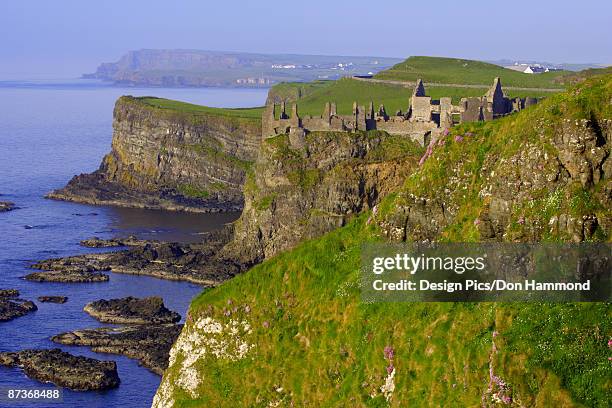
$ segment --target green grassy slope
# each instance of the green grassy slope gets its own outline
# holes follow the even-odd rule
[[[408,81],[414,81],[420,78],[427,82],[454,84],[491,84],[493,77],[500,77],[503,85],[522,87],[562,88],[560,84],[554,83],[554,79],[563,75],[563,71],[538,74],[526,74],[501,67],[496,65],[483,62],[463,59],[417,56],[413,56],[387,70],[379,72],[375,77],[381,79]]]
[[[207,114],[247,119],[260,119],[263,111],[263,107],[245,108],[218,108],[199,105],[156,97],[136,97],[135,100],[154,108],[174,111],[191,114]]]
[[[246,321],[253,330],[241,338],[253,346],[244,359],[231,360],[208,355],[194,364],[201,382],[194,397],[176,386],[171,393],[178,407],[213,406],[421,407],[512,406],[547,407],[608,407],[612,396],[612,369],[608,341],[612,335],[612,309],[609,304],[413,303],[366,304],[359,300],[360,247],[363,243],[383,240],[376,223],[402,204],[398,194],[386,197],[374,221],[365,213],[344,227],[273,258],[214,289],[206,291],[192,302],[185,336],[194,333],[193,323],[207,316],[225,325],[233,320]],[[505,158],[539,135],[533,132],[543,124],[534,118],[559,123],[565,119],[611,118],[612,77],[590,81],[587,85],[553,97],[534,108],[500,121],[454,128],[444,145],[401,187],[402,193],[428,196],[441,193],[445,181],[459,177],[461,195],[452,196],[459,208],[457,217],[439,238],[469,242],[479,238],[471,227],[482,203],[475,194],[482,185],[481,166],[487,157]],[[512,398],[509,404],[491,402],[499,387],[489,390],[490,372],[508,384],[502,395]],[[389,372],[389,349],[394,352],[395,388],[388,402],[381,391]],[[165,374],[162,385],[181,383],[180,363],[186,357],[181,355]],[[560,201],[537,216],[550,217],[571,205]],[[579,215],[597,209],[597,201],[586,207],[577,202],[573,209]],[[552,149],[545,133],[541,138],[543,150]],[[521,214],[521,206],[512,215]]]
[[[361,81],[347,78],[321,84],[312,89],[308,90],[302,98],[298,100],[299,113],[301,116],[306,115],[321,116],[326,102],[336,102],[338,114],[350,114],[352,110],[352,103],[356,101],[367,108],[370,101],[374,102],[375,110],[380,104],[384,104],[388,113],[393,114],[398,110],[406,111],[410,104],[410,98],[412,94],[412,88],[406,88],[402,86]],[[454,103],[458,103],[462,97],[468,97],[483,96],[486,92],[485,88],[481,89],[454,87],[426,87],[426,94],[437,100],[441,97],[452,97]],[[521,91],[509,90],[505,93],[511,97],[521,96],[543,97],[550,96],[551,92]],[[285,88],[297,87],[301,84],[283,84]],[[494,77],[490,75],[486,83],[492,83]],[[290,114],[290,106],[286,106],[289,114]]]

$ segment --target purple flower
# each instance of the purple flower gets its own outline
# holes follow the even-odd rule
[[[482,221],[478,218],[477,217],[474,221],[474,226],[478,226],[481,222]]]
[[[387,374],[389,375],[393,372],[394,368],[393,363],[390,364],[390,365],[386,367]]]
[[[393,359],[394,355],[394,349],[390,346],[386,346],[384,349],[384,354],[385,358],[391,361]]]
[[[462,136],[458,135],[456,135],[454,139],[456,143],[457,142],[462,142],[464,140]]]
[[[525,224],[525,218],[526,217],[523,216],[519,217],[518,222],[518,224],[522,225]]]
[[[270,323],[268,321],[264,321],[262,325],[263,325],[263,327],[267,329],[268,328],[270,327]]]
[[[446,127],[443,131],[443,135],[446,136],[449,134],[449,129],[447,128]]]
[[[609,339],[608,342],[608,347],[611,348],[612,348],[612,339]]]

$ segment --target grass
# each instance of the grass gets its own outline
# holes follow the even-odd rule
[[[178,186],[178,191],[183,195],[187,197],[204,199],[210,196],[209,192],[203,189],[193,185],[189,184],[182,184]]]
[[[463,59],[417,56],[413,56],[387,70],[379,72],[375,77],[379,79],[406,81],[414,81],[420,78],[427,82],[450,84],[482,84],[487,85],[492,83],[494,77],[500,77],[503,85],[521,87],[548,88],[559,88],[563,86],[553,81],[567,73],[562,71],[537,74],[527,74],[501,67],[493,64],[477,61]]]
[[[137,97],[136,100],[148,106],[160,109],[169,110],[192,114],[206,114],[246,119],[260,119],[263,111],[263,107],[245,108],[219,108],[203,106],[184,102],[154,97]]]
[[[338,113],[344,115],[352,114],[352,102],[356,101],[367,109],[371,100],[374,104],[376,111],[380,104],[384,104],[387,113],[392,115],[399,110],[406,112],[410,105],[410,100],[412,93],[412,88],[407,88],[402,86],[361,81],[347,78],[336,81],[320,84],[298,100],[298,112],[301,117],[306,115],[321,116],[326,102],[336,102]],[[476,97],[483,96],[486,92],[486,88],[479,89],[454,87],[436,87],[425,88],[428,95],[435,99],[442,97],[452,97],[453,103],[458,104],[462,97]],[[550,96],[550,92],[523,91],[512,91],[505,92],[511,97],[523,97],[527,96],[538,97]],[[287,106],[287,114],[291,115],[291,102]],[[493,77],[490,77],[488,83],[492,83]],[[289,83],[282,86],[289,87]],[[280,113],[277,107],[277,115]]]
[[[493,330],[501,332],[496,342],[500,348],[495,373],[511,384],[514,399],[534,407],[536,400],[550,393],[545,406],[574,406],[573,400],[595,407],[605,407],[610,396],[605,386],[612,371],[607,360],[607,334],[612,330],[609,307],[602,304],[547,304],[397,303],[367,304],[359,301],[359,256],[362,243],[380,241],[375,228],[366,224],[367,213],[344,227],[267,261],[217,288],[205,292],[192,302],[190,316],[211,315],[219,321],[247,319],[254,329],[248,340],[257,346],[249,358],[235,362],[220,361],[212,358],[199,362],[197,368],[204,382],[195,401],[181,393],[174,394],[178,406],[267,406],[269,402],[281,401],[283,405],[334,407],[389,407],[380,392],[389,362],[384,357],[384,347],[393,347],[396,387],[391,406],[479,406],[488,383],[490,350]],[[240,306],[230,317],[223,316],[229,303]],[[174,367],[166,375],[177,375]],[[246,304],[251,310],[247,313],[242,309]]]

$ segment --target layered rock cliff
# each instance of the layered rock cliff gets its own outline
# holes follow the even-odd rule
[[[390,135],[384,132],[359,132],[355,133],[331,132],[314,132],[308,134],[304,140],[297,141],[286,134],[264,140],[258,157],[244,187],[245,205],[241,218],[234,224],[234,238],[223,251],[228,258],[240,259],[244,264],[254,264],[290,248],[305,240],[317,237],[327,232],[342,226],[356,214],[373,207],[387,194],[397,188],[416,167],[423,150],[416,142],[404,137]]]
[[[117,101],[114,109],[112,150],[104,159],[99,169],[95,173],[76,176],[64,188],[49,193],[48,198],[68,200],[93,204],[106,204],[133,207],[196,211],[215,211],[238,210],[243,206],[242,187],[247,170],[255,158],[260,140],[260,120],[252,115],[242,114],[241,110],[204,110],[188,104],[176,103],[155,98],[137,98],[126,96]]]

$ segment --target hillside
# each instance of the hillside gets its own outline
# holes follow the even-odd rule
[[[359,278],[361,245],[365,242],[424,238],[457,241],[609,241],[612,234],[612,198],[610,149],[612,142],[612,76],[596,78],[520,113],[495,122],[464,124],[430,147],[422,165],[372,211],[366,211],[341,228],[274,257],[218,287],[204,292],[192,304],[185,328],[171,353],[170,362],[154,401],[154,407],[221,406],[348,406],[352,407],[461,406],[607,407],[612,397],[608,342],[612,335],[612,312],[608,304],[473,303],[364,303],[360,301]]]
[[[261,54],[237,52],[174,49],[143,49],[128,52],[115,62],[101,64],[94,73],[82,75],[85,78],[100,79],[122,85],[177,87],[228,86],[251,87],[268,87],[273,84],[289,81],[312,81],[320,78],[337,79],[347,75],[365,74],[387,68],[401,60],[396,58],[347,56],[332,56],[285,54]]]
[[[404,81],[414,81],[420,78],[426,82],[449,84],[460,84],[489,85],[494,77],[500,77],[504,85],[508,86],[538,88],[563,88],[560,84],[554,82],[554,79],[564,75],[566,71],[561,71],[538,74],[526,74],[501,67],[493,64],[477,61],[462,59],[419,56],[413,56],[394,66],[375,75],[375,78],[382,79]]]
[[[612,67],[608,67],[604,68],[589,68],[581,71],[568,73],[560,77],[555,79],[555,82],[566,85],[572,85],[581,82],[594,76],[601,75],[612,74]]]

